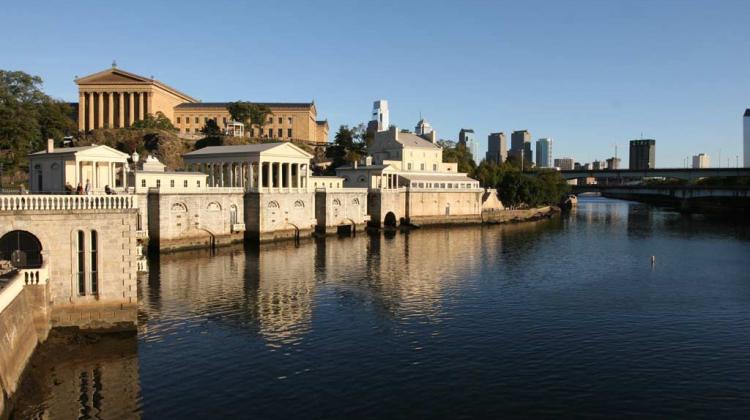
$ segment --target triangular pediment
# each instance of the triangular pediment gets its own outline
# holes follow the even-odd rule
[[[306,151],[290,142],[286,142],[284,143],[280,143],[276,146],[268,149],[260,153],[264,156],[279,156],[296,157],[310,159],[314,157],[314,156]]]
[[[76,83],[80,85],[113,84],[150,84],[154,83],[154,80],[131,73],[115,68],[111,68],[76,80]]]
[[[75,154],[79,159],[84,158],[116,158],[123,159],[127,160],[128,156],[127,154],[105,145],[98,145],[76,152]]]

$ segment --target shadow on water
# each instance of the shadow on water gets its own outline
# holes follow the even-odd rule
[[[432,228],[272,244],[166,254],[150,261],[151,272],[139,277],[139,337],[108,344],[106,339],[58,354],[54,343],[45,343],[35,360],[54,355],[59,364],[35,362],[33,386],[24,388],[17,409],[18,416],[55,412],[120,417],[123,412],[157,418],[202,418],[235,417],[283,418],[416,417],[446,418],[488,416],[545,417],[565,415],[596,416],[608,415],[686,417],[720,412],[727,417],[740,412],[750,394],[750,378],[735,375],[749,369],[750,291],[745,264],[750,248],[746,229],[619,200],[581,200],[579,207],[564,217],[515,225]],[[110,386],[109,372],[119,372],[117,387]],[[653,254],[660,256],[654,269],[646,261]]]

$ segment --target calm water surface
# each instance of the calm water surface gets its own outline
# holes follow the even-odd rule
[[[423,229],[404,234],[333,238],[299,245],[281,244],[255,249],[231,248],[218,251],[179,253],[151,261],[151,273],[140,278],[138,337],[108,338],[83,345],[85,356],[57,355],[55,371],[38,374],[39,389],[23,393],[14,416],[129,418],[326,418],[597,417],[750,417],[750,230],[725,222],[692,218],[641,204],[601,199],[584,199],[575,213],[555,220],[522,225]]]

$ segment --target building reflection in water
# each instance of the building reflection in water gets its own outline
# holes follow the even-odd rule
[[[76,418],[80,419],[103,418],[141,418],[137,346],[136,334],[97,336],[79,336],[55,331],[33,356],[31,365],[18,392],[18,400],[10,417],[19,419]]]

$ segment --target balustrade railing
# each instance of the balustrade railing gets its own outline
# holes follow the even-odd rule
[[[134,196],[130,195],[43,195],[29,194],[27,195],[0,195],[0,211],[20,211],[61,210],[80,210],[103,209],[130,209],[137,208],[137,201]]]

